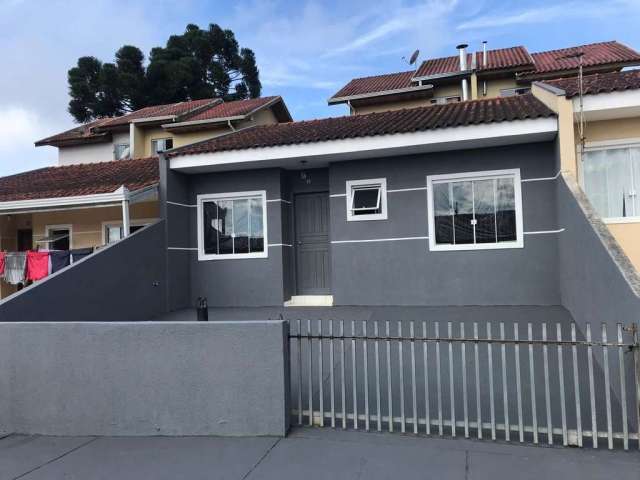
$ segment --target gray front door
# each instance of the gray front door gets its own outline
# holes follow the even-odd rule
[[[294,204],[295,216],[296,281],[296,290],[298,295],[330,294],[330,284],[329,233],[329,192],[315,193],[296,195]]]

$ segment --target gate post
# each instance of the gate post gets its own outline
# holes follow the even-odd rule
[[[632,345],[634,360],[635,385],[636,395],[636,405],[635,412],[636,410],[637,430],[638,448],[640,451],[640,336],[637,322],[631,325],[631,330],[633,338],[633,347]]]

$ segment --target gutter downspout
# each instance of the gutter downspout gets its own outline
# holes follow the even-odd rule
[[[124,195],[125,197],[122,201],[122,211],[123,233],[123,238],[129,237],[130,232],[130,222],[129,201],[130,203],[129,197],[129,193],[127,189],[123,186]]]

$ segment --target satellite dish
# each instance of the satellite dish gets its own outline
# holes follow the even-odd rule
[[[410,65],[412,65],[416,62],[418,58],[420,53],[419,49],[416,49],[411,56],[409,62]]]

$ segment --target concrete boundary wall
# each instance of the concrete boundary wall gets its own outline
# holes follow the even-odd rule
[[[58,435],[116,435],[120,436],[171,435],[284,436],[288,429],[288,393],[289,389],[288,324],[283,321],[245,321],[241,322],[126,322],[0,323],[0,433],[16,433]]]

